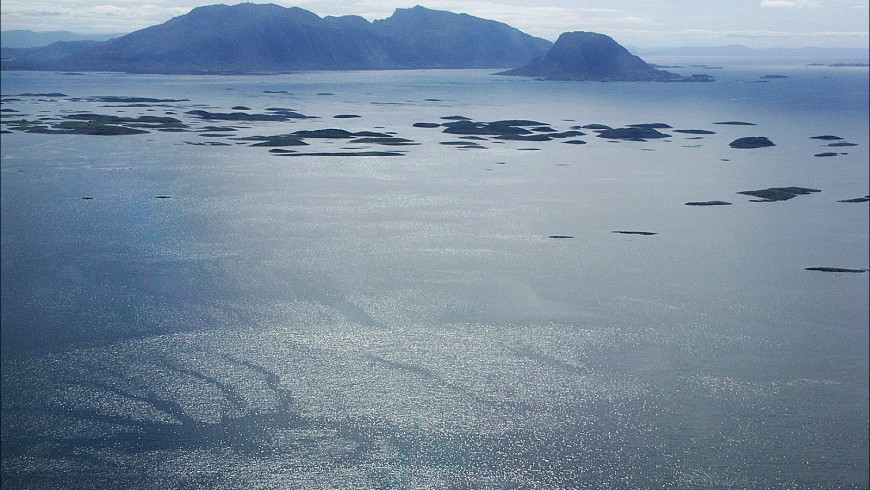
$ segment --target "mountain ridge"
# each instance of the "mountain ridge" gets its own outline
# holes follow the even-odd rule
[[[127,33],[103,34],[89,34],[58,30],[59,31],[35,31],[23,29],[0,30],[0,47],[21,49],[22,48],[37,48],[47,46],[56,42],[87,41],[104,41],[125,35]]]
[[[452,68],[506,68],[519,65],[545,53],[552,43],[529,35],[505,24],[464,14],[433,10],[419,6],[409,9],[399,9],[389,18],[372,22],[357,16],[323,17],[299,7],[284,7],[272,4],[243,3],[235,5],[210,5],[195,8],[186,14],[117,38],[95,44],[68,44],[66,57],[46,56],[51,46],[27,51],[3,49],[4,69],[100,71],[116,71],[137,73],[247,73],[310,70]]]

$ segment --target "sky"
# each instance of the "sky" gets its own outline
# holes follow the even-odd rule
[[[868,47],[870,26],[870,0],[622,0],[618,1],[590,0],[407,0],[260,0],[252,3],[273,3],[287,7],[300,7],[321,15],[358,15],[370,20],[388,18],[396,8],[408,8],[418,4],[433,9],[464,13],[506,23],[532,35],[555,41],[561,32],[582,30],[607,34],[622,44],[637,47],[715,46],[741,44],[756,48],[779,47]],[[194,7],[217,3],[236,4],[238,0],[1,0],[0,5],[0,26],[1,30],[24,29],[39,31],[63,30],[82,33],[126,33],[161,23],[188,12]]]

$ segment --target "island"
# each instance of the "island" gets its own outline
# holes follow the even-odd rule
[[[705,75],[694,75],[690,77],[683,77],[674,73],[653,68],[640,58],[632,54],[609,36],[594,32],[577,31],[562,33],[555,43],[545,55],[522,67],[497,73],[499,75],[537,77],[546,80],[603,81],[661,81],[665,82],[684,81],[709,81],[713,79]]]
[[[813,193],[821,192],[821,190],[801,187],[782,187],[778,188],[770,188],[758,190],[737,192],[740,194],[758,197],[758,200],[752,200],[752,202],[771,202],[788,200],[800,195],[805,195]]]
[[[741,149],[751,149],[774,146],[776,145],[766,137],[743,137],[733,141],[728,145],[732,148]]]

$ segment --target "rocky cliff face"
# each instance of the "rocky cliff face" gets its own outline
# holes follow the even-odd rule
[[[506,75],[539,77],[549,79],[604,81],[676,81],[682,79],[679,75],[666,71],[654,69],[638,57],[633,55],[610,37],[602,34],[578,31],[563,33],[549,51],[542,57],[522,67],[500,73]]]

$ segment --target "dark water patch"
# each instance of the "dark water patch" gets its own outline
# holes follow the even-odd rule
[[[716,134],[714,131],[695,129],[681,130],[683,129],[674,129],[673,132],[685,134],[701,135],[705,135]]]
[[[584,136],[587,134],[581,131],[573,130],[568,131],[548,133],[548,136],[552,138],[559,139],[580,136]]]
[[[155,199],[170,199],[173,197],[166,195],[159,195],[155,196]]]
[[[194,110],[186,112],[186,114],[206,120],[252,121],[285,121],[291,119],[303,119],[311,117],[292,111],[272,111],[274,114],[254,114],[243,112],[222,113],[216,112],[211,112],[203,110]]]
[[[847,268],[825,267],[808,267],[804,269],[810,271],[815,271],[837,273],[863,273],[868,271],[868,269],[851,269]]]
[[[843,138],[838,136],[832,135],[820,135],[818,136],[813,136],[809,138],[811,139],[815,139],[829,141],[834,141],[843,140]]]
[[[564,235],[551,235],[547,238],[554,239],[572,239],[576,238],[574,236]]]
[[[359,157],[378,157],[399,156],[403,156],[406,154],[402,152],[365,151],[359,152],[320,152],[298,153],[281,153],[276,156],[336,156]]]
[[[333,118],[338,119],[340,119],[361,118],[362,116],[355,114],[338,114],[333,116]]]
[[[537,142],[552,141],[553,138],[546,134],[518,135],[520,134],[503,134],[495,136],[496,139],[504,140],[519,141],[532,141]]]
[[[102,105],[99,107],[112,108],[149,108],[148,111],[154,111],[150,108],[159,107],[173,107],[167,104],[158,104],[136,103],[132,103],[128,104],[110,104]]]
[[[586,144],[586,142],[582,140],[568,140],[563,142],[563,143],[577,145],[581,145]]]
[[[615,230],[617,231],[612,231],[612,233],[632,235],[636,235],[649,236],[658,234],[657,232],[641,231],[619,230]]]
[[[196,146],[232,146],[231,144],[222,142],[216,142],[212,141],[204,142],[196,142],[184,141],[184,144]]]
[[[436,128],[441,126],[441,124],[439,123],[417,122],[412,125],[413,127],[422,128]]]
[[[187,128],[188,126],[176,118],[168,117],[149,116],[131,117],[126,117],[88,113],[80,113],[63,116],[64,119],[86,121],[101,124],[122,124],[139,127],[150,127],[156,129],[159,127],[168,127]]]
[[[409,139],[394,137],[365,137],[363,138],[351,140],[350,143],[357,144],[375,144],[393,146],[404,146],[417,145],[421,144]]]
[[[775,146],[775,144],[766,137],[743,137],[733,141],[728,145],[732,148],[739,149],[752,149]]]
[[[234,138],[235,140],[244,141],[255,141],[258,142],[251,145],[250,146],[256,147],[272,147],[295,146],[307,146],[308,144],[298,136],[283,134],[282,135],[262,136],[252,136],[240,138]]]
[[[722,122],[715,122],[712,124],[723,125],[728,125],[747,126],[754,126],[757,124],[753,123],[740,121],[726,121]]]
[[[729,202],[716,200],[712,201],[698,201],[688,202],[684,205],[693,206],[712,206],[729,205],[733,204]]]
[[[44,93],[32,93],[28,92],[28,93],[17,94],[16,97],[68,97],[68,95],[63,93],[54,92]]]
[[[297,131],[291,134],[300,138],[331,139],[373,138],[381,138],[385,139],[392,138],[390,134],[368,131],[352,132],[342,129],[330,128],[325,129],[311,130],[303,130]]]
[[[233,127],[221,126],[206,126],[202,128],[203,131],[214,132],[233,132],[237,131],[237,129]]]
[[[115,124],[108,124],[92,121],[65,121],[50,127],[38,125],[33,125],[28,128],[24,129],[25,132],[39,134],[72,134],[106,136],[115,136],[145,134],[151,133],[149,131]]]
[[[814,157],[834,157],[839,155],[838,153],[832,152],[824,152],[822,153],[814,154]]]
[[[342,129],[328,128],[330,129],[308,130],[295,131],[292,135],[302,138],[312,138],[335,139],[349,139],[357,136],[352,132]]]
[[[442,124],[445,128],[443,132],[449,134],[474,135],[502,136],[509,135],[528,135],[533,133],[529,130],[520,126],[529,121],[522,121],[512,120],[489,122],[475,122],[468,120],[460,120]]]
[[[597,137],[608,139],[618,139],[638,141],[643,141],[647,139],[657,139],[670,137],[669,134],[662,133],[653,128],[631,127],[624,128],[618,128],[603,130],[598,133]]]
[[[246,106],[240,105],[230,108],[232,109],[230,110],[239,111],[247,111],[251,110],[251,108]]]
[[[866,195],[863,197],[841,200],[840,200],[836,202],[849,203],[861,203],[870,201],[870,195]]]
[[[596,131],[614,129],[611,127],[606,125],[593,123],[594,124],[591,124],[583,125],[578,128],[573,128],[572,126],[572,129],[586,129]]]
[[[458,121],[467,120],[471,120],[471,118],[464,116],[456,115],[453,115],[449,116],[444,116],[440,118],[444,120]]]
[[[765,79],[769,80],[774,79],[786,79],[790,78],[789,76],[776,74],[768,74],[760,77],[761,79]]]
[[[844,142],[833,142],[835,143],[830,143],[825,146],[830,147],[847,147],[858,146],[858,145],[854,143]]]
[[[142,97],[118,96],[94,96],[96,97],[78,98],[69,99],[75,101],[97,102],[108,103],[145,103],[149,104],[160,103],[166,103],[189,102],[189,99],[166,99]]]
[[[538,127],[543,127],[548,125],[545,123],[533,120],[512,119],[510,120],[502,120],[494,121],[488,124],[495,126],[510,126],[529,127],[533,126]]]
[[[736,192],[740,194],[761,198],[757,200],[751,200],[751,202],[772,202],[788,200],[800,195],[808,195],[808,194],[821,192],[821,190],[809,188],[797,187],[785,187],[781,188],[770,188],[758,190]]]
[[[665,123],[641,123],[639,124],[628,124],[627,127],[633,128],[656,129],[669,129],[673,127]]]

